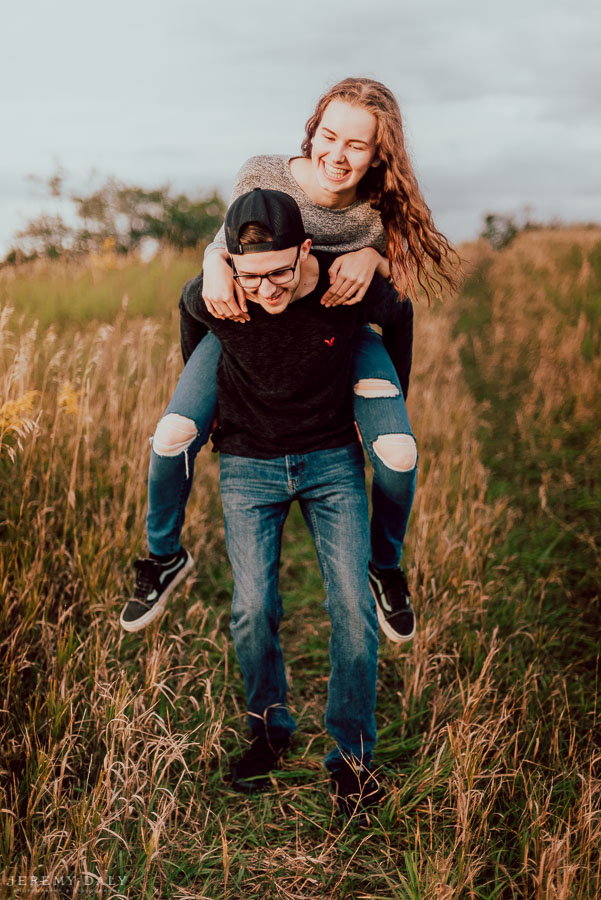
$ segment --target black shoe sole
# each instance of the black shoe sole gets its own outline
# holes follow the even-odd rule
[[[194,565],[194,560],[188,552],[187,559],[183,567],[177,574],[158,600],[145,614],[135,620],[131,621],[124,620],[125,607],[121,614],[120,623],[124,630],[130,633],[134,633],[148,626],[163,613],[166,605],[166,601],[172,592],[186,577],[190,572]]]
[[[369,584],[371,592],[375,600],[379,626],[383,633],[392,641],[396,643],[401,643],[411,641],[416,633],[416,622],[414,613],[414,624],[412,632],[407,636],[398,632],[388,623],[385,612],[381,607],[381,601],[377,590],[373,585],[370,576]]]

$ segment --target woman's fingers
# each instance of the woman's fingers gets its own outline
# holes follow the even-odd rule
[[[339,277],[323,296],[321,303],[327,307],[343,304],[359,302],[363,297],[367,289],[368,285],[360,280]]]
[[[326,306],[332,306],[342,304],[353,304],[362,300],[371,281],[381,259],[380,254],[373,248],[364,248],[358,251],[352,251],[337,258],[329,268],[330,279],[332,283],[321,302]]]
[[[338,305],[354,305],[362,300],[366,292],[366,288],[362,289],[355,294],[351,296],[347,299],[341,300]]]
[[[205,259],[203,269],[203,298],[209,312],[218,319],[232,319],[236,321],[246,321],[250,318],[247,312],[247,304],[244,292],[234,281],[232,270],[219,250],[209,254]]]
[[[234,287],[237,301],[241,312],[246,314],[246,321],[250,318],[247,313],[247,300],[244,291],[241,286],[234,281]]]
[[[221,312],[223,304],[219,301],[214,301],[209,298],[203,294],[203,299],[207,308],[208,312],[213,316],[218,319],[223,319],[226,317],[222,311]]]
[[[202,295],[208,310],[214,317],[222,320],[227,318],[237,321],[248,321],[250,317],[246,309],[246,301],[243,310],[239,305],[237,299],[234,295],[228,298],[211,298]]]

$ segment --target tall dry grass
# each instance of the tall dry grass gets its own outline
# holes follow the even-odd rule
[[[343,898],[536,898],[554,900],[597,897],[601,889],[599,751],[594,643],[599,637],[592,578],[583,581],[589,630],[579,642],[587,670],[560,649],[565,635],[580,629],[576,581],[567,600],[557,591],[570,567],[563,557],[527,570],[512,541],[518,525],[523,549],[540,519],[570,507],[559,489],[576,469],[549,465],[545,428],[563,420],[569,440],[589,454],[600,431],[585,427],[597,405],[598,346],[573,312],[569,294],[580,278],[586,298],[593,278],[589,236],[570,235],[568,243],[581,247],[580,268],[555,292],[544,292],[536,275],[542,265],[554,290],[561,265],[554,236],[540,234],[492,256],[481,246],[470,249],[476,280],[465,296],[435,311],[419,306],[410,411],[419,440],[421,476],[406,558],[420,626],[410,648],[381,644],[378,763],[389,796],[370,827],[338,826],[321,761],[327,742],[322,723],[328,664],[322,588],[308,538],[293,515],[284,550],[282,585],[287,614],[282,635],[290,669],[291,703],[300,726],[294,750],[269,795],[248,799],[231,792],[224,780],[230,757],[244,746],[244,698],[228,630],[230,580],[223,540],[214,456],[202,451],[185,539],[197,561],[195,581],[181,592],[157,628],[127,636],[118,629],[119,608],[131,587],[131,561],[143,548],[148,440],[181,369],[169,314],[143,319],[122,308],[110,323],[35,327],[29,314],[4,309],[0,354],[0,558],[2,682],[0,816],[1,887],[6,897]],[[492,441],[494,420],[513,409],[510,443]],[[569,532],[594,556],[600,547],[588,521]],[[519,501],[525,469],[539,505]],[[506,488],[506,470],[517,472],[515,492]],[[510,388],[516,371],[520,374],[520,403]],[[547,467],[531,472],[540,447]],[[5,284],[5,302],[17,305],[19,298]],[[568,395],[573,417],[559,414]],[[590,496],[598,489],[598,477],[590,473]]]

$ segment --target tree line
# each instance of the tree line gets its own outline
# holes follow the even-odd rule
[[[65,174],[60,170],[48,179],[32,178],[44,186],[53,198],[69,200],[73,206],[75,224],[68,224],[61,215],[41,214],[15,235],[13,245],[0,266],[13,265],[39,258],[76,258],[87,254],[112,252],[125,254],[137,251],[145,239],[153,239],[161,246],[168,246],[178,250],[193,248],[212,239],[223,221],[227,204],[216,190],[207,195],[190,197],[184,193],[174,193],[169,185],[151,189],[125,184],[110,176],[99,188],[86,193],[66,192],[64,185]],[[521,231],[560,226],[556,221],[547,226],[531,220],[527,206],[521,215],[487,213],[480,234],[495,250],[504,249]]]
[[[60,172],[47,179],[39,179],[52,197],[70,201],[74,212],[74,224],[68,224],[61,215],[41,214],[15,235],[11,249],[1,264],[12,265],[38,258],[74,258],[88,254],[112,252],[123,254],[135,252],[145,239],[152,239],[162,246],[169,246],[179,250],[195,247],[213,237],[223,220],[227,204],[216,190],[205,196],[190,197],[184,193],[175,193],[169,185],[151,189],[125,184],[110,176],[101,186],[86,193],[67,192],[64,187],[64,175]]]

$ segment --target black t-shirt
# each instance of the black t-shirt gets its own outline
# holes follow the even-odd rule
[[[214,437],[215,447],[223,452],[252,458],[270,458],[343,446],[357,439],[353,421],[352,394],[350,382],[353,344],[358,329],[367,322],[396,326],[398,336],[411,329],[412,310],[410,300],[401,301],[392,287],[376,276],[362,301],[356,305],[326,308],[319,302],[329,286],[328,268],[331,258],[317,254],[320,266],[318,283],[312,292],[292,303],[281,314],[269,314],[258,304],[249,302],[250,322],[242,324],[214,318],[203,302],[201,275],[185,285],[180,306],[194,307],[194,316],[218,337],[223,347],[218,369],[218,401],[220,426]]]

